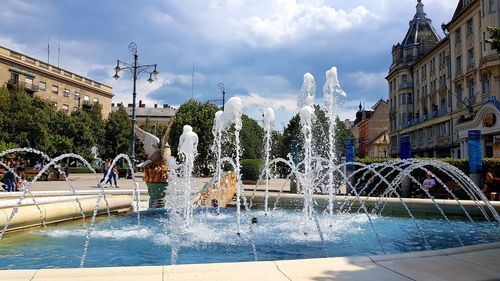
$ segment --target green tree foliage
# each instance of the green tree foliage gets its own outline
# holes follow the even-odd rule
[[[0,140],[9,143],[14,143],[22,147],[33,147],[41,150],[45,150],[50,146],[49,133],[49,129],[47,125],[49,123],[51,114],[45,111],[46,106],[38,108],[34,105],[45,102],[38,98],[32,98],[26,94],[22,88],[13,89],[11,92],[4,87],[0,89],[0,110],[1,114],[0,135]],[[51,111],[54,111],[53,106]]]
[[[499,54],[500,52],[500,28],[496,27],[487,27],[487,30],[490,38],[485,41],[490,44],[492,49],[496,50]]]
[[[107,158],[116,156],[121,153],[128,154],[130,150],[131,140],[131,121],[124,107],[120,104],[117,111],[110,113],[107,120],[105,127],[104,140],[104,148],[103,157]]]
[[[300,118],[297,113],[289,122],[284,130],[283,135],[275,135],[275,140],[277,143],[273,148],[273,154],[279,157],[286,158],[292,149],[292,142],[296,140],[297,144],[298,159],[300,162],[303,158],[303,148],[304,140],[300,123]],[[328,158],[329,144],[329,121],[324,111],[317,105],[315,105],[315,113],[316,117],[312,129],[313,139],[312,144],[313,154],[321,157]],[[352,133],[346,127],[344,123],[337,117],[335,121],[336,125],[335,134],[335,148],[339,157],[345,155],[345,143],[347,139],[352,137]],[[282,176],[289,174],[289,169],[282,165],[278,165],[278,173]]]
[[[196,159],[195,165],[202,169],[203,174],[207,172],[212,158],[210,151],[213,141],[212,129],[214,120],[215,114],[219,109],[214,104],[207,102],[202,103],[191,99],[180,106],[176,113],[169,136],[168,140],[173,156],[177,156],[177,150],[179,143],[179,138],[182,133],[184,124],[192,126],[194,132],[198,134],[199,139],[198,148],[198,156]]]
[[[101,152],[105,151],[108,156],[114,156],[119,153],[128,152],[130,133],[130,120],[123,108],[116,113],[111,113],[108,120],[102,119],[102,107],[99,103],[88,105],[74,111],[69,115],[61,111],[57,111],[51,103],[36,97],[32,97],[25,92],[23,88],[7,89],[3,86],[0,90],[0,150],[17,147],[31,147],[45,152],[54,157],[64,153],[74,152],[91,159],[90,150],[92,146],[97,146]]]
[[[337,116],[335,121],[336,123],[336,138],[335,145],[337,153],[340,156],[345,156],[345,145],[348,139],[353,138],[353,134],[352,133],[347,127],[345,123]]]
[[[243,150],[242,157],[246,159],[254,159],[261,158],[262,153],[263,149],[263,141],[264,131],[262,127],[258,123],[258,122],[244,114],[242,116],[242,128],[240,136],[241,146]]]

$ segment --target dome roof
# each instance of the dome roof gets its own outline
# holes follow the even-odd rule
[[[436,44],[440,41],[440,37],[435,30],[432,24],[432,19],[428,18],[424,10],[424,6],[421,0],[417,0],[416,13],[414,17],[409,24],[409,29],[401,45],[403,48],[412,47],[416,45],[424,44],[425,45]]]

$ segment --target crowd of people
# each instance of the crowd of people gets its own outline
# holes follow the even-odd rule
[[[25,170],[26,172],[27,163],[23,159],[19,157],[14,156],[10,158],[5,162],[6,165],[2,180],[2,188],[9,192],[13,192],[22,190],[23,186],[26,181],[26,177]]]
[[[22,191],[25,182],[27,182],[27,176],[26,172],[31,173],[40,171],[42,168],[42,163],[38,161],[31,167],[29,160],[23,160],[20,156],[13,155],[5,160],[5,166],[0,167],[0,184],[5,191],[10,192]],[[109,176],[106,180],[106,176],[112,164],[112,159],[110,158],[103,161],[101,166],[104,175],[101,181],[105,187],[109,186],[118,188],[117,180],[119,173],[116,165],[112,167],[109,172]],[[57,180],[66,178],[69,174],[69,168],[70,164],[69,161],[63,161],[59,167],[50,171],[49,170],[40,176],[39,180]],[[1,174],[3,169],[3,175]]]

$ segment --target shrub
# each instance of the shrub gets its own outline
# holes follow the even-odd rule
[[[258,180],[261,172],[263,168],[263,160],[261,159],[244,159],[240,161],[241,165],[241,169],[242,179],[245,180]]]

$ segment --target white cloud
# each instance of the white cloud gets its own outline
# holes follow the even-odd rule
[[[357,72],[348,74],[347,77],[349,79],[360,86],[360,87],[369,89],[371,88],[382,87],[387,84],[385,77],[387,74],[387,72],[367,72],[359,71]]]
[[[14,41],[13,39],[5,37],[0,37],[0,45],[5,47],[16,51],[25,53],[27,50],[27,46],[25,45]]]
[[[371,16],[376,17],[363,6],[358,6],[350,11],[338,10],[330,6],[307,3],[300,4],[294,1],[286,0],[281,2],[275,14],[269,17],[253,16],[246,18],[241,21],[242,25],[237,36],[250,45],[256,47],[274,47],[283,45],[287,42],[292,41],[306,37],[312,34],[320,34],[323,32],[343,32],[363,23],[365,18]],[[284,8],[280,7],[282,4]]]
[[[242,101],[243,109],[254,108],[256,107],[264,109],[265,108],[270,107],[276,110],[281,110],[291,112],[297,112],[297,97],[290,95],[282,95],[278,97],[265,97],[260,95],[256,93],[251,93],[248,95],[240,96]]]

